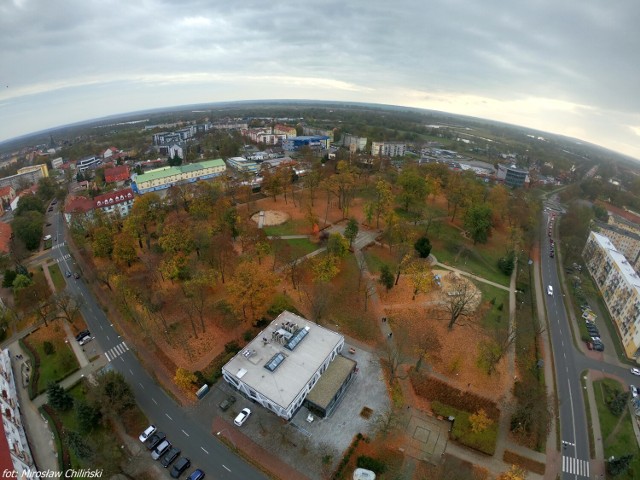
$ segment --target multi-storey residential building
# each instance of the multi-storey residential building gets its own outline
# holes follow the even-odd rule
[[[638,358],[640,354],[640,278],[630,264],[607,237],[591,231],[583,252],[586,265],[601,293],[611,317],[616,326],[626,354],[630,358]]]
[[[356,371],[356,362],[341,355],[344,344],[344,336],[285,310],[264,330],[222,368],[224,380],[247,397],[289,421],[302,406],[321,417],[329,416],[342,398]]]
[[[58,157],[56,158],[51,160],[51,162],[52,168],[56,169],[61,168],[62,164],[63,166],[64,161],[62,157]]]
[[[334,138],[334,134],[333,130],[327,130],[319,128],[303,126],[303,135],[308,136],[325,136],[329,137],[329,142],[333,142]]]
[[[31,478],[36,469],[34,460],[27,440],[22,421],[15,381],[11,364],[11,356],[8,348],[0,351],[0,406],[2,417],[0,425],[0,467],[7,478]],[[11,476],[15,473],[16,477]]]
[[[609,211],[608,214],[608,224],[633,233],[640,235],[640,225],[629,220],[619,215],[617,215]]]
[[[0,187],[10,186],[14,188],[15,191],[19,191],[25,188],[27,188],[38,183],[41,178],[48,177],[48,169],[45,163],[41,165],[36,165],[20,168],[16,175],[9,176],[0,179]]]
[[[289,137],[293,137],[297,136],[297,132],[295,127],[288,126],[283,124],[276,124],[273,129],[273,133],[278,134],[283,134],[287,136],[287,138]]]
[[[216,177],[224,173],[226,169],[226,163],[221,159],[216,159],[173,167],[164,167],[152,170],[140,175],[132,175],[132,188],[135,193],[142,194],[153,191],[165,189],[175,185],[191,183]]]
[[[367,137],[359,137],[354,135],[348,134],[344,134],[342,137],[342,145],[345,147],[350,147],[355,144],[355,149],[359,151],[364,151],[366,147],[367,141]]]
[[[404,155],[406,150],[406,144],[402,143],[394,142],[372,142],[371,155],[376,156],[395,157]]]
[[[640,235],[636,234],[629,230],[624,229],[612,224],[599,222],[595,222],[595,226],[597,227],[597,232],[609,238],[619,252],[622,253],[636,271],[640,268]]]
[[[134,195],[131,188],[128,188],[116,191],[94,197],[94,202],[95,208],[101,209],[104,213],[111,214],[117,213],[122,217],[127,216],[133,205],[134,199]]]

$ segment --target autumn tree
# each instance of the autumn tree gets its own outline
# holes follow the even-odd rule
[[[469,416],[469,420],[471,427],[471,431],[474,433],[480,433],[484,431],[491,426],[494,422],[487,415],[485,410],[481,408],[475,413]]]
[[[94,229],[91,235],[92,237],[92,246],[94,257],[110,258],[113,248],[113,231],[107,227],[104,226]]]
[[[348,252],[349,248],[349,244],[346,238],[342,234],[338,233],[333,233],[329,235],[327,243],[327,254],[340,258],[344,257]]]
[[[483,244],[487,242],[490,235],[491,235],[492,223],[492,218],[493,214],[490,206],[486,204],[477,204],[469,207],[465,213],[464,220],[464,227],[469,233],[474,244],[480,243]]]
[[[408,265],[407,270],[413,289],[413,293],[412,300],[414,300],[418,294],[427,293],[433,288],[433,275],[430,266],[427,262],[415,260]]]
[[[95,377],[96,385],[91,387],[87,393],[88,400],[95,405],[99,405],[103,416],[115,417],[120,416],[126,411],[135,406],[135,396],[130,386],[126,381],[121,373],[112,370]]]
[[[237,255],[233,247],[233,241],[231,235],[227,232],[223,231],[212,236],[211,241],[204,255],[206,261],[220,277],[223,284],[225,283],[227,273],[231,270],[236,260]]]
[[[228,283],[228,287],[229,301],[238,312],[242,312],[243,318],[247,318],[248,313],[251,320],[258,319],[265,313],[278,283],[278,278],[270,271],[260,267],[253,262],[243,262],[237,267],[233,277]]]
[[[315,280],[321,282],[330,282],[339,272],[338,260],[336,256],[329,254],[325,255],[321,255],[314,257],[311,261],[311,268]]]
[[[352,247],[353,241],[356,239],[359,229],[357,220],[354,218],[350,218],[345,228],[344,232],[344,236],[349,242],[349,247]]]
[[[380,272],[379,283],[383,285],[386,288],[387,294],[394,285],[394,275],[391,270],[389,266],[384,263],[380,268]]]
[[[446,297],[443,302],[442,307],[448,318],[448,329],[452,330],[454,325],[459,323],[460,318],[472,318],[481,296],[479,291],[471,281],[451,272],[448,276],[451,286],[449,291],[445,292]]]
[[[208,309],[210,298],[211,287],[213,283],[212,275],[208,272],[199,272],[192,278],[183,283],[184,296],[189,300],[190,306],[198,315],[203,333],[205,332],[204,315]]]
[[[379,180],[376,185],[376,197],[373,206],[376,218],[376,228],[379,228],[379,221],[381,216],[385,216],[392,206],[393,202],[393,194],[391,185],[387,182],[383,180]]]
[[[308,190],[309,194],[310,203],[312,207],[314,206],[315,192],[319,185],[321,180],[321,174],[319,168],[314,168],[308,172],[304,178],[303,183],[304,187]]]
[[[195,374],[183,368],[179,367],[175,371],[174,381],[179,388],[188,393],[194,391],[197,378]]]
[[[427,184],[423,175],[415,168],[407,168],[401,172],[398,178],[398,185],[402,188],[398,198],[404,209],[407,213],[411,207],[424,201],[425,197],[427,194]]]
[[[125,263],[129,268],[133,262],[137,260],[137,254],[135,248],[135,240],[133,236],[127,232],[118,233],[114,238],[112,257],[116,264],[122,267]]]
[[[512,464],[509,470],[500,474],[497,478],[497,480],[525,480],[526,476],[526,470],[520,467]]]

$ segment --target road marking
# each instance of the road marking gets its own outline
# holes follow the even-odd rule
[[[105,352],[105,356],[106,356],[108,361],[110,362],[116,358],[120,356],[130,349],[125,342],[121,342],[121,343],[112,348]],[[124,362],[124,358],[120,357],[123,362]]]
[[[576,458],[572,457],[562,456],[562,471],[568,473],[589,478],[589,461]]]
[[[172,422],[173,419],[166,413],[165,414]]]
[[[157,405],[158,405],[158,402],[153,398],[151,398],[153,402]]]
[[[223,464],[222,465],[227,471],[231,472],[231,470]]]
[[[182,431],[188,438],[190,436],[186,431],[182,430]]]
[[[101,330],[103,330],[103,326],[101,324],[100,326]]]
[[[131,369],[129,369],[129,371],[131,374],[132,376],[133,374],[133,373]]]
[[[201,446],[201,448],[206,454],[210,454],[209,453],[206,449],[203,449],[205,448]]]
[[[139,384],[143,390],[145,388],[142,383],[139,382]]]

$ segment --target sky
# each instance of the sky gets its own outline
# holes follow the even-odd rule
[[[481,0],[304,0],[248,0],[229,2],[206,0],[0,0],[0,141],[39,130],[115,114],[160,107],[239,100],[299,99],[368,102],[430,109],[507,122],[585,140],[640,159],[640,3],[636,0]]]

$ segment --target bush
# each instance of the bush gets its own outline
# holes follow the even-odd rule
[[[283,294],[277,294],[272,304],[267,311],[267,314],[273,318],[275,318],[281,313],[286,310],[298,315],[301,315],[299,311],[294,307],[289,298],[289,297]],[[262,319],[257,322],[263,320],[266,322],[262,326],[268,325],[269,321],[266,319]]]
[[[463,445],[474,449],[489,455],[494,455],[496,446],[498,433],[498,424],[495,422],[481,432],[473,432],[469,414],[471,413],[448,406],[434,400],[431,404],[432,408],[435,413],[444,417],[454,417],[453,427],[451,433],[451,438]]]
[[[463,411],[470,412],[476,412],[483,408],[489,418],[495,422],[499,422],[500,411],[494,402],[486,398],[467,391],[463,392],[456,388],[440,380],[430,376],[421,374],[414,371],[411,375],[411,382],[416,393],[421,396],[431,401],[436,401]]]
[[[45,341],[43,344],[43,349],[45,354],[48,355],[52,355],[54,352],[55,354],[55,349],[54,345],[50,342],[49,341]]]
[[[414,243],[414,248],[417,252],[420,258],[427,258],[432,250],[432,246],[429,239],[426,237],[421,237]]]
[[[513,251],[505,256],[500,258],[498,261],[498,267],[506,276],[510,276],[514,270],[515,264]]]
[[[5,288],[10,288],[13,286],[13,282],[17,275],[17,271],[7,269],[6,271],[5,269],[2,285]]]
[[[241,349],[240,345],[235,341],[232,341],[225,344],[225,352],[230,353],[234,353],[234,354],[240,351]]]
[[[366,456],[362,455],[357,458],[357,467],[367,469],[372,471],[377,474],[381,474],[385,472],[386,466],[382,461]]]
[[[527,470],[540,475],[544,475],[545,471],[545,464],[520,455],[508,450],[505,450],[503,457],[504,462],[508,464],[516,465]]]

